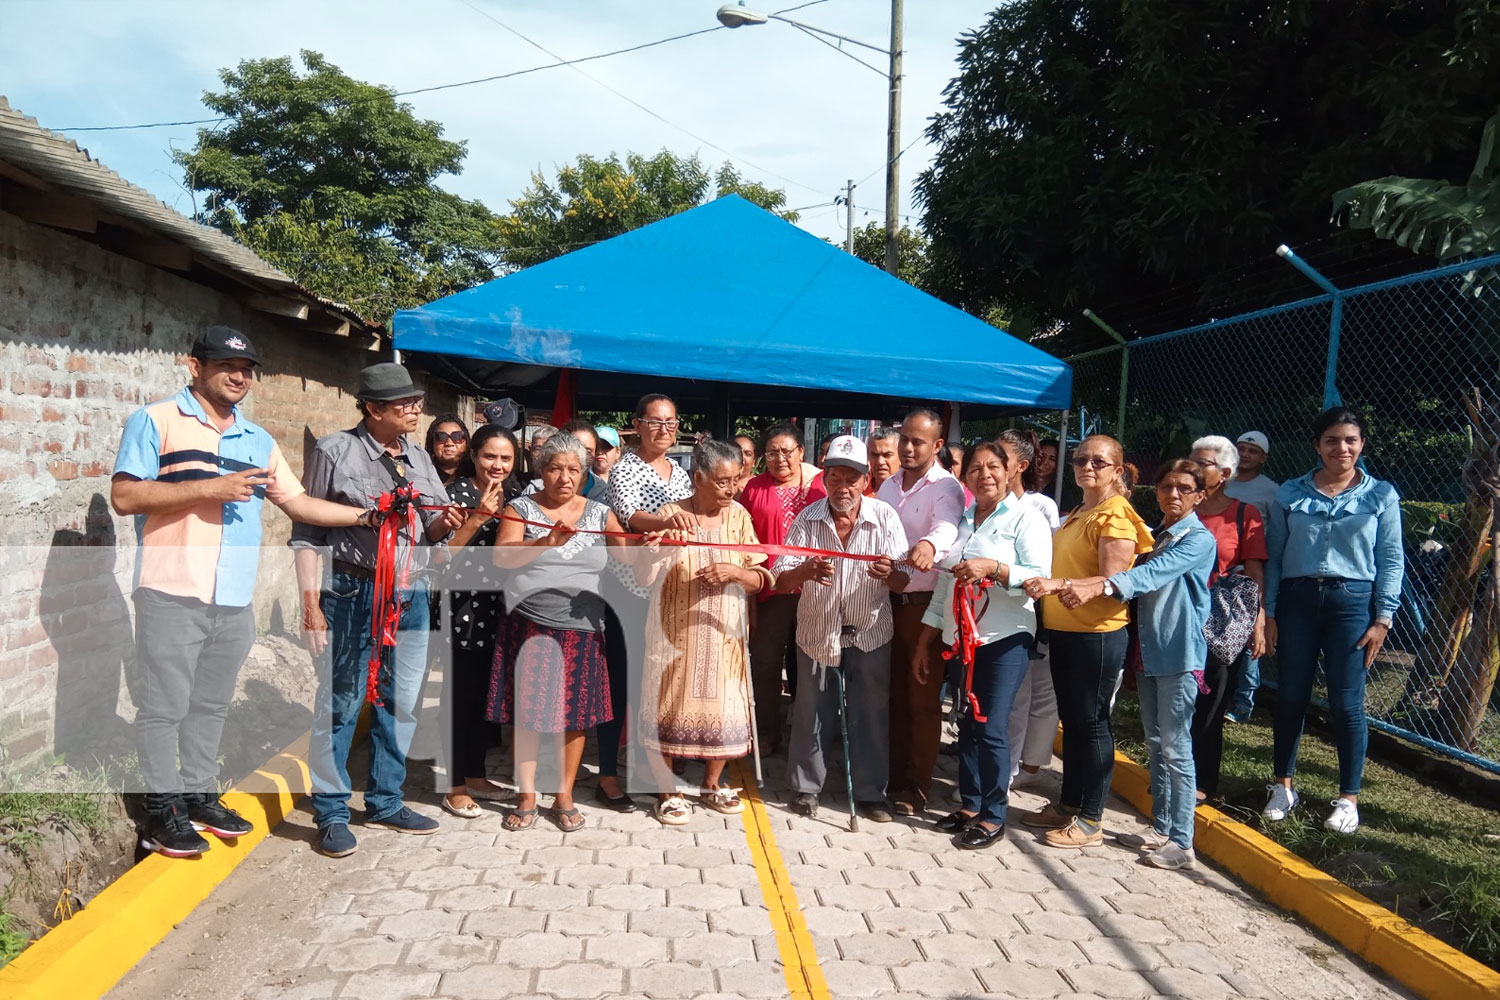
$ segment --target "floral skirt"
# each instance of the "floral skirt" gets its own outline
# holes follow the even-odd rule
[[[586,730],[613,719],[603,633],[549,628],[513,611],[502,619],[495,646],[486,710],[487,719],[545,733]]]

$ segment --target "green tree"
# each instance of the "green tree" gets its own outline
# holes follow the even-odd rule
[[[917,288],[928,290],[930,279],[929,239],[919,230],[903,225],[898,232],[897,242],[898,262],[898,278]],[[883,223],[871,222],[854,231],[853,254],[876,268],[884,269],[886,232]]]
[[[1200,0],[1017,0],[996,9],[978,29],[961,40],[958,72],[930,129],[937,155],[916,184],[935,252],[947,259],[938,289],[948,299],[972,307],[997,303],[1040,320],[1189,286],[1200,305],[1224,312],[1286,294],[1287,287],[1250,289],[1223,274],[1285,242],[1295,245],[1328,234],[1327,194],[1362,178],[1394,173],[1455,179],[1465,176],[1482,123],[1494,107],[1493,64],[1500,55],[1500,7],[1480,0],[1395,0],[1331,4],[1316,0]],[[1302,279],[1286,268],[1291,289]]]
[[[301,51],[301,73],[289,57],[245,61],[220,73],[223,91],[205,93],[204,104],[229,120],[213,129],[200,129],[195,149],[175,154],[190,189],[207,196],[199,218],[235,236],[311,290],[347,302],[373,318],[386,320],[395,309],[416,305],[494,277],[498,240],[491,214],[481,203],[461,198],[436,186],[439,176],[461,172],[466,145],[443,138],[440,124],[419,118],[388,88],[351,79],[317,52]]]
[[[710,198],[736,194],[793,222],[797,213],[785,210],[785,192],[745,181],[728,162],[711,175],[697,156],[681,157],[664,150],[652,157],[628,152],[623,161],[615,154],[603,159],[581,154],[575,163],[558,168],[555,185],[538,172],[522,195],[511,202],[511,213],[499,219],[497,224],[506,267],[517,269],[528,267],[696,207]]]

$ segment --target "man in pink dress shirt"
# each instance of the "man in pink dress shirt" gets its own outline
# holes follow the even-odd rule
[[[905,592],[891,595],[894,615],[890,700],[890,791],[897,812],[909,816],[925,809],[941,739],[941,704],[942,672],[935,670],[925,683],[918,682],[911,665],[923,635],[922,620],[938,578],[934,567],[956,542],[965,504],[961,483],[935,461],[942,434],[941,417],[929,410],[916,410],[902,422],[898,450],[902,469],[882,483],[876,497],[896,509],[911,546],[906,567],[911,573]]]

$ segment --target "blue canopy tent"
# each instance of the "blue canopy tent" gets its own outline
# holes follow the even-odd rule
[[[394,316],[395,345],[417,364],[486,396],[513,395],[527,406],[550,407],[559,369],[577,369],[573,402],[578,409],[623,409],[648,390],[672,394],[684,412],[826,416],[895,415],[917,403],[961,402],[965,417],[1068,408],[1072,374],[1069,365],[879,270],[739,197],[731,196]]]

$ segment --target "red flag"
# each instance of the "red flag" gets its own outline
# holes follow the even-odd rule
[[[567,368],[559,369],[559,378],[555,398],[551,423],[559,428],[573,419],[575,414],[576,370]]]

